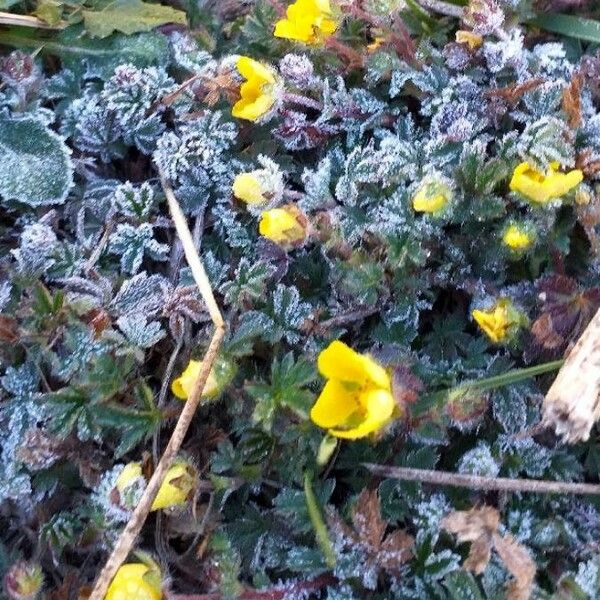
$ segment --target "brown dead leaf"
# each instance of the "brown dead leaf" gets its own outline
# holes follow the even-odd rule
[[[536,572],[536,566],[527,549],[514,538],[510,533],[502,537],[495,533],[493,539],[495,549],[506,568],[514,579],[510,581],[507,587],[507,600],[529,600],[531,595]]]
[[[385,570],[396,570],[403,564],[409,560],[412,556],[412,547],[414,542],[414,538],[403,530],[396,530],[387,536],[382,545],[378,556],[379,562]]]
[[[0,341],[8,343],[13,343],[17,341],[19,336],[19,331],[17,323],[14,319],[1,315],[0,316]]]
[[[376,491],[365,489],[360,494],[352,513],[352,522],[361,542],[365,543],[375,549],[379,549],[388,524],[381,517],[379,497]]]
[[[468,511],[456,511],[448,515],[443,519],[441,524],[444,529],[456,535],[459,542],[472,542],[469,554],[463,566],[477,574],[483,573],[490,559],[493,540],[493,536],[496,532],[499,524],[499,514],[496,508],[488,506],[476,507]]]
[[[363,490],[359,496],[356,504],[352,513],[353,528],[349,527],[333,509],[328,514],[328,521],[332,532],[340,538],[349,547],[359,546],[365,553],[366,560],[377,570],[398,571],[406,561],[411,558],[414,538],[404,530],[398,529],[385,535],[388,524],[381,516],[380,507],[380,500],[376,491],[372,490]]]
[[[497,97],[501,98],[511,106],[515,106],[526,92],[530,91],[541,85],[546,81],[542,78],[535,78],[519,84],[509,85],[504,87],[491,89],[487,91],[485,95],[489,98]]]
[[[581,124],[582,120],[581,109],[581,89],[583,81],[583,77],[580,73],[576,73],[573,77],[569,85],[563,89],[562,98],[562,108],[567,115],[569,126],[573,128],[578,128]]]

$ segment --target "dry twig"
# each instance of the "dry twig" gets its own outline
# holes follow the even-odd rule
[[[178,453],[200,401],[202,392],[223,338],[225,330],[223,318],[214,297],[211,286],[207,277],[200,258],[196,250],[185,218],[170,185],[161,174],[161,180],[175,227],[183,246],[186,258],[200,292],[207,307],[215,328],[211,341],[202,363],[202,367],[189,397],[186,402],[167,446],[137,506],[121,534],[97,580],[88,600],[103,600],[109,585],[117,571],[132,549],[149,513],[152,504],[167,472]]]
[[[438,485],[445,485],[483,491],[531,492],[536,493],[553,493],[591,495],[600,495],[600,485],[592,484],[542,480],[501,478],[467,475],[455,473],[422,469],[395,467],[368,463],[362,464],[372,472],[378,475],[389,478]]]

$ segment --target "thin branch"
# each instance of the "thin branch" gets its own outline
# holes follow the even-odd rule
[[[311,580],[297,582],[264,590],[253,590],[249,589],[244,591],[238,596],[238,600],[283,600],[287,598],[305,597],[306,592],[315,592],[327,586],[337,584],[337,580],[332,574],[323,574]],[[224,600],[224,597],[219,593],[207,593],[205,594],[173,594],[168,597],[168,600]]]
[[[318,323],[317,327],[321,330],[337,327],[352,323],[368,317],[378,312],[379,308],[377,307],[366,307],[368,308],[359,309],[338,315]]]
[[[138,504],[116,543],[111,554],[103,568],[88,600],[103,600],[110,583],[121,565],[130,553],[151,509],[152,504],[167,473],[179,451],[201,399],[202,393],[225,333],[224,322],[199,256],[196,252],[188,226],[172,188],[161,174],[161,181],[175,227],[183,246],[186,258],[201,294],[207,306],[215,327],[209,347],[202,362],[202,366],[170,439],[158,464]]]
[[[84,266],[84,270],[87,274],[93,268],[107,245],[114,226],[114,219],[110,218],[105,225],[103,234],[94,249]]]
[[[499,478],[458,474],[457,473],[420,469],[397,467],[367,463],[362,464],[373,473],[385,477],[394,479],[439,485],[445,485],[484,491],[530,492],[535,493],[551,493],[589,495],[600,495],[600,484],[575,483],[558,481],[525,479]]]
[[[55,30],[63,29],[67,26],[65,22],[61,22],[55,25],[50,25],[44,21],[34,16],[14,14],[0,11],[0,25],[19,26],[42,29]]]
[[[452,17],[461,18],[463,14],[463,7],[454,5],[440,0],[417,0],[418,4],[422,7],[430,11]]]

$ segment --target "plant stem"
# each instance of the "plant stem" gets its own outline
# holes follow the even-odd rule
[[[376,474],[387,478],[424,483],[474,489],[473,490],[545,493],[554,493],[592,495],[600,495],[600,485],[595,484],[542,480],[501,478],[467,475],[448,472],[420,469],[397,467],[367,463],[362,463],[368,470]]]
[[[328,535],[327,529],[322,517],[312,486],[312,477],[311,473],[307,471],[304,477],[304,490],[308,512],[312,524],[315,531],[317,541],[325,557],[326,564],[331,568],[335,567],[336,560],[332,545]]]
[[[493,389],[521,381],[549,372],[557,370],[564,364],[564,359],[554,361],[530,367],[518,369],[514,369],[506,373],[478,380],[467,382],[461,384],[456,388],[466,388],[472,390],[486,390]]]

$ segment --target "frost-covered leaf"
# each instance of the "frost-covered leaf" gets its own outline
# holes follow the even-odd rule
[[[31,117],[19,118],[12,118],[0,115],[0,148],[3,157],[0,163],[0,194],[4,200],[15,200],[34,206],[64,203],[73,181],[73,169],[70,158],[70,151],[59,136],[46,127],[40,120]]]

